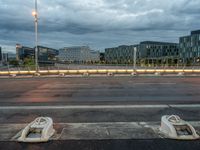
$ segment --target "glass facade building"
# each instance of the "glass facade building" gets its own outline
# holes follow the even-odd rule
[[[179,44],[177,43],[160,42],[150,41],[145,41],[140,43],[138,51],[139,51],[139,60],[141,64],[159,65],[173,65],[178,63],[179,57]]]
[[[46,47],[40,46],[38,46],[38,62],[41,64],[51,64],[55,62],[56,60],[56,56],[58,56],[59,52],[58,50]],[[22,46],[19,44],[17,44],[16,47],[16,59],[19,61],[23,62],[24,60],[28,58],[29,59],[35,59],[35,48],[33,48]]]
[[[41,64],[51,64],[56,62],[56,58],[59,54],[59,51],[55,49],[41,46],[38,46],[38,62]]]
[[[106,63],[113,64],[111,63],[118,64],[128,64],[133,63],[134,57],[134,52],[135,48],[137,50],[138,45],[132,45],[128,46],[126,45],[122,45],[122,46],[111,48],[106,48],[105,51],[105,59]]]
[[[16,60],[18,61],[22,61],[23,62],[26,58],[30,59],[34,59],[35,55],[35,51],[34,48],[26,47],[19,44],[16,44]]]
[[[105,49],[105,58],[107,63],[127,64],[132,63],[133,63],[134,59],[134,50],[136,50],[137,65],[138,64],[149,64],[153,65],[160,64],[170,64],[177,63],[179,56],[179,45],[176,43],[159,42],[151,41],[144,41],[137,45],[125,46],[125,45],[113,48],[109,48]]]
[[[179,38],[180,50],[180,58],[182,59],[181,61],[185,64],[191,65],[198,64],[200,63],[200,30],[195,30],[197,31],[193,31],[192,30],[191,35],[185,36]]]

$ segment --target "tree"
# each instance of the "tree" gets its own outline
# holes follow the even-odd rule
[[[10,59],[9,64],[14,66],[15,67],[19,66],[19,62],[16,60],[11,60]]]
[[[35,64],[34,60],[29,58],[25,58],[24,61],[24,66],[27,67],[33,67]]]

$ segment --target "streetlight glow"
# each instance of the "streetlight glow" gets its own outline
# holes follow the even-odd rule
[[[35,12],[34,10],[32,13],[32,17],[33,15],[35,17],[37,14],[36,10]]]

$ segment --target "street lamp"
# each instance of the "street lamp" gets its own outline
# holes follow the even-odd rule
[[[134,47],[133,58],[133,67],[134,73],[136,71],[136,67],[137,55],[137,49],[138,48]]]
[[[38,15],[37,4],[37,0],[35,0],[35,9],[32,13],[33,16],[35,20],[34,23],[35,21],[35,69],[37,74],[38,70]]]

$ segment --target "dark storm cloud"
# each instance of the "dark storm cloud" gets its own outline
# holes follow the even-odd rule
[[[86,44],[98,49],[102,49],[106,47],[115,46],[122,44],[133,44],[143,40],[154,40],[178,42],[178,37],[189,33],[190,30],[197,29],[199,28],[200,20],[198,19],[200,16],[199,10],[200,0],[117,0],[38,0],[39,16],[39,21],[40,43],[49,46],[57,48],[74,45],[82,45]],[[31,13],[34,8],[34,0],[23,1],[19,0],[0,0],[0,45],[13,45],[16,43],[20,43],[28,45],[34,45],[34,21]]]

